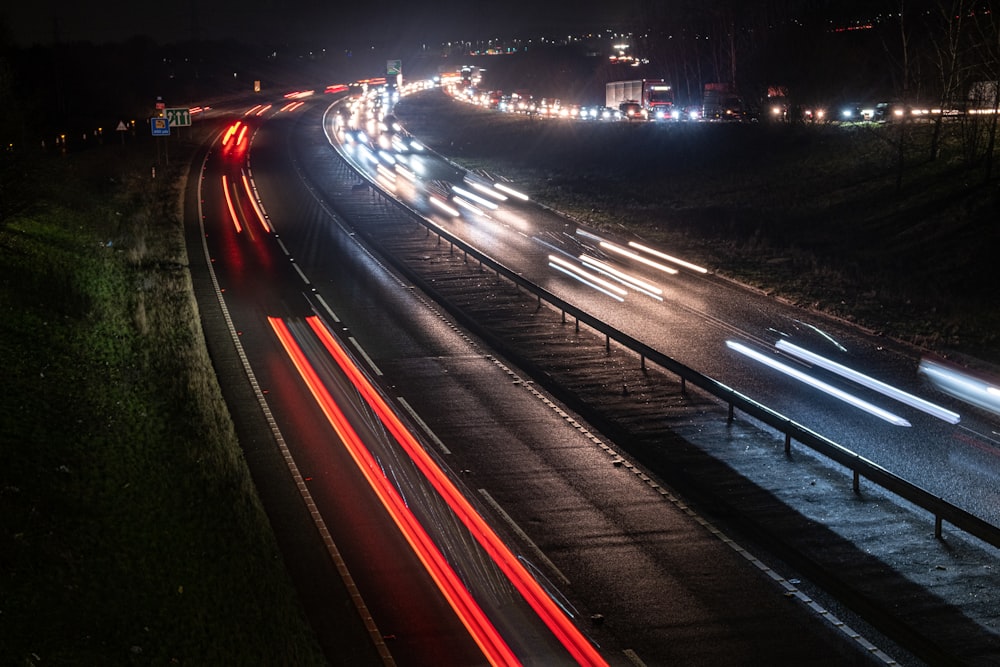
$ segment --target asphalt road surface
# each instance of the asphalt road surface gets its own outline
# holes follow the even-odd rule
[[[345,453],[266,326],[268,315],[297,321],[319,312],[370,367],[386,392],[470,498],[598,646],[611,664],[798,664],[880,664],[889,657],[855,636],[783,575],[727,539],[676,496],[623,459],[618,449],[431,305],[428,299],[358,243],[351,226],[381,224],[393,212],[380,197],[350,187],[355,182],[317,132],[322,105],[311,103],[298,112],[262,116],[249,155],[227,155],[215,145],[204,170],[204,218],[206,245],[233,328],[283,439],[365,601],[384,644],[398,664],[477,664],[481,659],[415,563],[400,538],[350,470]],[[266,466],[275,463],[273,433],[240,434],[259,442],[249,459],[262,458],[255,474],[266,502],[270,494],[284,498],[268,505],[282,542],[301,590],[312,577],[325,594],[304,596],[313,617],[355,613],[341,604],[336,579],[310,539],[293,495],[279,491],[295,481]],[[236,232],[222,195],[221,172],[234,179],[245,166],[252,167],[253,181],[273,232],[256,226],[249,200],[236,200],[247,228]],[[528,664],[550,664],[559,651],[529,619],[503,627]],[[332,214],[336,198],[370,197],[371,215],[344,221]],[[343,656],[344,646],[373,642],[369,627],[326,643],[327,654]],[[516,603],[508,587],[487,576],[498,609]],[[233,412],[253,422],[260,396],[244,395]],[[246,376],[235,362],[227,381],[245,384]],[[216,341],[213,359],[225,358],[226,343]],[[217,297],[203,288],[203,302]],[[349,390],[339,402],[351,404]]]

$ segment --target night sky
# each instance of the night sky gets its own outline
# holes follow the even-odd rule
[[[11,40],[18,46],[80,41],[99,43],[122,41],[136,35],[146,35],[161,44],[197,38],[205,40],[230,39],[253,43],[313,42],[416,41],[456,40],[491,36],[506,37],[516,33],[549,28],[567,29],[592,28],[613,24],[620,25],[636,18],[643,0],[548,2],[509,0],[490,3],[466,0],[447,0],[416,2],[385,0],[378,2],[334,0],[176,0],[172,2],[145,0],[98,0],[91,2],[59,0],[21,0],[0,10]]]

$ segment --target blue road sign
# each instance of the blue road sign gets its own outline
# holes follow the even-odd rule
[[[152,136],[170,136],[170,124],[168,119],[164,117],[155,117],[150,119],[151,130]]]

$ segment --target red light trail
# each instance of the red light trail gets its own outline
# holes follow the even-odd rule
[[[269,323],[322,410],[377,496],[448,602],[492,665],[517,665],[521,663],[483,612],[418,520],[409,509],[397,490],[383,472],[380,466],[351,425],[322,382],[283,321],[269,316]]]
[[[557,638],[580,665],[606,665],[606,661],[601,657],[594,647],[531,575],[459,490],[441,470],[391,409],[382,396],[354,363],[318,317],[312,316],[305,319],[340,367],[379,417],[381,421],[467,528]]]

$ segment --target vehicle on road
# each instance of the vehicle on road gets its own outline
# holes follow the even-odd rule
[[[673,87],[662,79],[639,79],[634,80],[611,81],[606,84],[606,107],[619,109],[626,118],[633,119],[666,120],[676,118]]]
[[[710,121],[714,120],[741,121],[748,118],[746,105],[738,93],[734,84],[726,82],[714,82],[704,84],[701,119]]]

